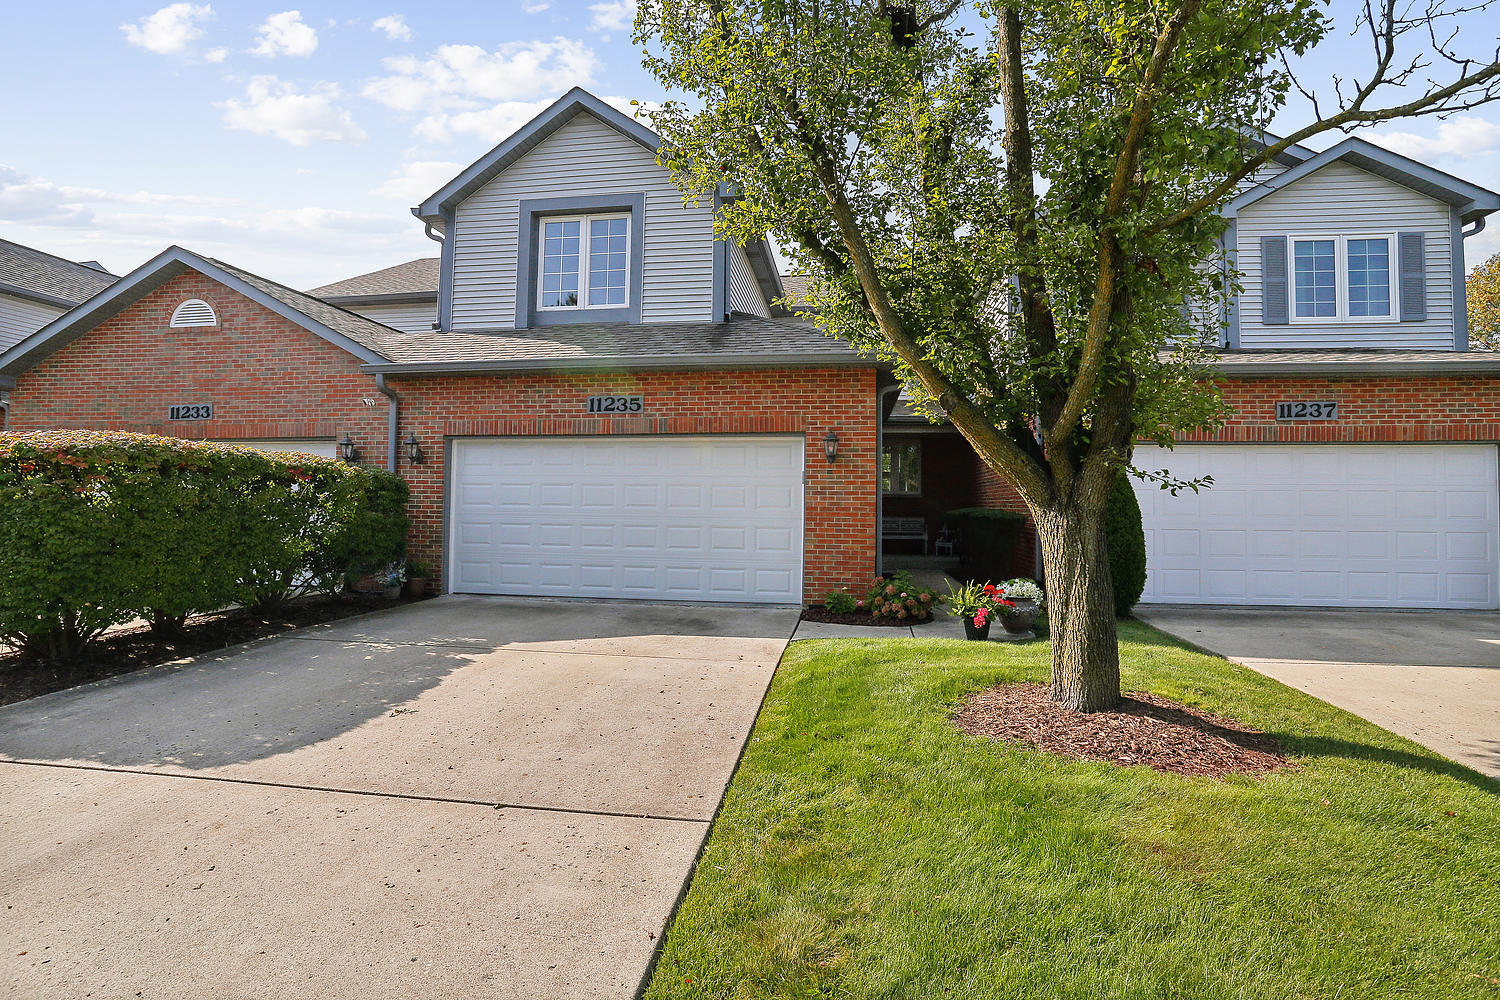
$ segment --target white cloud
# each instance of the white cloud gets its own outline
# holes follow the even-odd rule
[[[1470,116],[1439,122],[1434,136],[1423,136],[1415,133],[1397,132],[1368,136],[1371,140],[1397,153],[1419,160],[1442,156],[1465,159],[1500,151],[1500,124]]]
[[[212,63],[222,63],[228,55],[228,49],[224,47],[217,47],[206,52],[203,57],[205,61]]]
[[[540,13],[549,9],[551,5],[550,0],[535,0],[535,2],[527,2],[523,3],[523,9],[525,13],[532,14]]]
[[[270,15],[256,30],[260,40],[251,51],[255,56],[274,57],[280,55],[308,57],[317,49],[318,39],[316,30],[302,21],[300,10],[290,10]]]
[[[372,25],[372,30],[382,31],[388,39],[395,41],[406,41],[411,39],[412,35],[410,27],[406,24],[402,15],[394,14],[377,18]]]
[[[607,0],[607,2],[592,4],[588,8],[592,13],[590,28],[595,31],[624,30],[633,26],[637,8],[636,0]]]
[[[414,130],[418,136],[435,141],[443,141],[456,134],[468,133],[493,141],[499,141],[533,118],[553,101],[549,99],[528,102],[516,101],[500,102],[491,106],[470,111],[429,115],[421,120]]]
[[[372,194],[397,200],[406,205],[411,205],[431,194],[458,174],[465,167],[462,163],[446,161],[424,161],[406,162],[386,180],[371,190]]]
[[[187,51],[191,43],[204,33],[199,23],[213,17],[212,7],[207,4],[200,5],[183,2],[163,7],[134,23],[127,23],[120,26],[128,43],[158,54],[181,54]]]
[[[341,93],[335,84],[316,84],[307,92],[301,92],[295,85],[272,76],[255,76],[249,82],[243,99],[231,99],[217,104],[224,111],[223,120],[227,127],[259,134],[269,134],[298,146],[304,146],[316,142],[363,142],[367,135],[337,103]]]

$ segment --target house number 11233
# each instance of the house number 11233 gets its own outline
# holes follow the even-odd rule
[[[587,412],[591,414],[622,414],[639,413],[643,411],[643,397],[638,395],[624,396],[591,396],[587,398]]]

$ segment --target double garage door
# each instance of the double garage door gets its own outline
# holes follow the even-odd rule
[[[1500,603],[1500,498],[1497,494],[1497,463],[1495,446],[1366,445],[1362,446],[1182,445],[1172,451],[1136,452],[1136,465],[1154,470],[1165,467],[1182,480],[1213,476],[1212,488],[1172,496],[1150,484],[1136,483],[1147,537],[1148,577],[1144,600],[1155,602],[1315,606],[1430,607],[1492,609]]]
[[[450,590],[463,593],[761,603],[799,603],[802,598],[804,440],[800,437],[759,436],[456,439],[451,451],[448,523]]]

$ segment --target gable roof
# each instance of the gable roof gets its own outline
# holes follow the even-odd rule
[[[421,258],[327,284],[308,290],[308,294],[328,301],[370,304],[381,302],[425,301],[436,299],[439,291],[440,257]]]
[[[172,245],[160,254],[26,338],[0,355],[0,384],[25,371],[111,317],[118,314],[171,279],[192,270],[205,275],[368,363],[390,360],[386,352],[406,335],[389,327],[247,271]]]
[[[115,282],[118,278],[102,268],[76,262],[0,238],[0,292],[68,309]]]
[[[429,223],[440,222],[443,211],[456,205],[581,113],[587,111],[626,137],[635,141],[655,155],[662,141],[655,132],[583,89],[575,87],[411,210],[414,215]]]
[[[1474,221],[1500,209],[1500,194],[1481,187],[1356,137],[1350,137],[1325,151],[1313,155],[1229,201],[1220,214],[1233,218],[1243,209],[1334,162],[1342,162],[1393,181],[1457,208],[1463,224]]]

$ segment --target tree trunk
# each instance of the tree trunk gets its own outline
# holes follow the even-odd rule
[[[1102,498],[1096,503],[1075,503],[1058,509],[1034,511],[1043,556],[1048,602],[1048,623],[1051,634],[1052,677],[1051,698],[1070,710],[1086,712],[1111,710],[1120,703],[1120,678],[1114,603],[1106,546],[1104,507]]]

